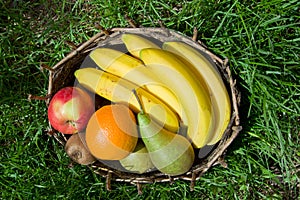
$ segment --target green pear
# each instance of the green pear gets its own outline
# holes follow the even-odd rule
[[[155,168],[151,160],[148,152],[145,146],[142,141],[139,141],[136,146],[135,150],[126,157],[121,160],[120,159],[120,163],[125,169],[134,173],[142,174],[143,173],[151,171]]]
[[[193,148],[190,142],[183,136],[169,131],[165,129],[153,120],[151,119],[150,115],[141,111],[137,116],[141,137],[149,153],[152,162],[157,169],[162,172],[171,176],[174,176],[186,173],[192,166],[194,161],[195,156]]]

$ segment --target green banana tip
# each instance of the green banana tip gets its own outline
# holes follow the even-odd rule
[[[74,75],[77,79],[79,71],[77,69],[74,73]]]
[[[172,44],[175,44],[180,42],[178,41],[167,41],[163,43],[162,47],[164,50],[167,46],[168,47],[172,46]]]
[[[121,40],[125,43],[127,43],[128,39],[130,39],[131,34],[124,33],[123,35],[122,33]]]
[[[83,69],[78,69],[74,72],[74,75],[77,79],[82,73],[81,74],[82,70]]]

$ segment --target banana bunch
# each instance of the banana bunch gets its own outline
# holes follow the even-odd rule
[[[162,47],[143,37],[135,34],[123,34],[122,39],[129,53],[127,54],[114,49],[106,48],[98,48],[92,51],[89,56],[97,65],[100,69],[88,68],[81,68],[75,72],[75,76],[80,84],[99,95],[113,102],[123,102],[129,105],[135,112],[140,112],[138,103],[131,90],[136,90],[146,111],[167,129],[174,132],[179,132],[186,129],[186,135],[192,142],[195,148],[200,148],[206,145],[211,145],[217,143],[221,138],[230,120],[231,106],[230,100],[226,88],[218,71],[215,66],[198,51],[192,47],[182,42],[175,41],[163,43]]]

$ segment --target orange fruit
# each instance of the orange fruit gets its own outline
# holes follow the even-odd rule
[[[132,111],[126,106],[122,104],[113,104],[109,105],[106,105],[97,110],[92,116],[89,121],[87,125],[86,132],[86,143],[88,148],[94,157],[103,160],[120,160],[124,158],[130,154],[135,148],[138,140],[138,131],[137,126],[136,119]]]

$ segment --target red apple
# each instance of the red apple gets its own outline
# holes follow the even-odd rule
[[[65,87],[58,91],[53,97],[50,102],[48,109],[48,119],[53,128],[62,133],[67,134],[73,134],[83,130],[86,126],[91,116],[95,111],[94,102],[91,96],[85,91],[77,87]]]

